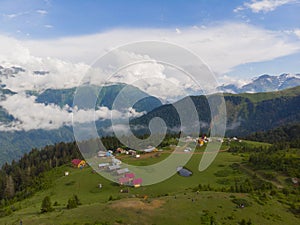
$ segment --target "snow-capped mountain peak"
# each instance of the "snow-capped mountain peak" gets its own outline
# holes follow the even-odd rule
[[[300,74],[297,74],[285,73],[278,76],[274,76],[266,74],[264,74],[260,76],[255,78],[250,82],[247,84],[240,87],[237,86],[233,84],[221,85],[223,86],[218,87],[218,91],[230,93],[252,93],[263,92],[276,91],[283,90],[289,88],[295,87],[300,85]]]

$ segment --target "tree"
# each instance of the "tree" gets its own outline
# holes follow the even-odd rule
[[[10,174],[9,176],[7,176],[6,182],[6,186],[4,191],[5,195],[5,197],[10,198],[14,196],[15,194],[15,187],[14,183],[13,178]]]
[[[45,213],[53,211],[53,210],[50,198],[51,197],[47,196],[43,199],[41,207],[41,213]]]
[[[68,209],[72,209],[77,207],[77,206],[81,204],[77,195],[74,194],[68,201],[67,206]]]

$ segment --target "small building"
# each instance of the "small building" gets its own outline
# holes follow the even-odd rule
[[[134,179],[135,175],[134,173],[126,173],[125,176],[126,177],[131,181]]]
[[[105,157],[106,155],[106,151],[100,151],[102,150],[98,151],[97,156],[100,157]]]
[[[200,138],[198,140],[198,144],[201,148],[204,144],[204,139]]]
[[[291,180],[294,185],[298,185],[299,183],[299,179],[297,178],[291,178]]]
[[[146,149],[141,150],[146,153],[154,152],[159,151],[154,147],[150,147],[150,146]]]
[[[124,149],[119,147],[119,148],[116,149],[116,153],[125,154],[126,153],[126,149],[125,151]]]
[[[112,165],[108,167],[109,171],[113,171],[119,169],[120,169],[120,165]]]
[[[109,163],[100,163],[98,166],[99,169],[104,169],[108,167],[109,165]]]
[[[136,155],[136,151],[131,149],[127,151],[129,155]]]
[[[84,160],[78,159],[74,159],[70,162],[72,162],[73,166],[78,168],[82,168],[86,166],[86,162]]]
[[[122,185],[128,184],[130,180],[128,177],[122,177],[120,178],[119,179],[119,184]]]
[[[123,164],[122,163],[122,161],[118,159],[117,160],[114,156],[112,159],[112,164],[117,165]]]
[[[189,147],[188,147],[184,149],[184,152],[191,152],[193,150]]]
[[[118,175],[121,175],[129,172],[129,169],[127,168],[122,168],[124,169],[120,169],[116,171]]]
[[[142,182],[142,178],[136,178],[138,179],[134,179],[132,182],[133,186],[136,187],[136,188],[141,186]]]

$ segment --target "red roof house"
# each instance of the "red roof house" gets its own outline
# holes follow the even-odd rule
[[[120,179],[119,177],[119,184],[121,185],[125,184],[129,182],[129,178],[125,177],[121,177]]]
[[[131,180],[133,180],[135,176],[135,174],[133,173],[126,173],[125,176],[126,177],[130,179]]]
[[[71,161],[74,167],[81,168],[85,166],[86,164],[87,163],[83,160],[79,159],[74,159]]]
[[[142,183],[142,178],[136,178],[138,179],[134,179],[133,182],[132,181],[134,187],[140,187]]]

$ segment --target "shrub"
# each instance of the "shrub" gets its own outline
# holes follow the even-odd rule
[[[81,204],[77,195],[73,195],[68,201],[67,206],[68,209],[78,208],[76,207]]]
[[[52,204],[51,206],[51,201],[49,196],[47,196],[43,199],[41,207],[41,213],[45,213],[53,211]]]

